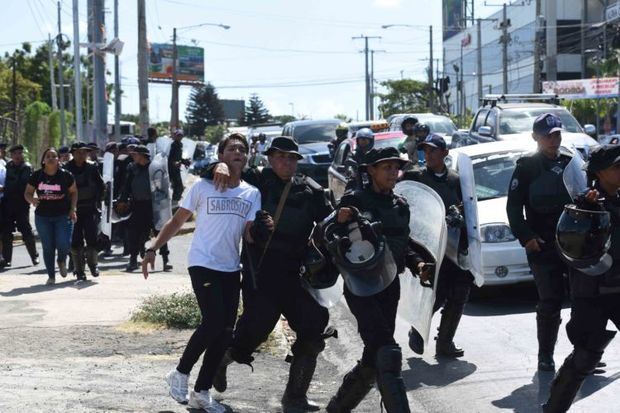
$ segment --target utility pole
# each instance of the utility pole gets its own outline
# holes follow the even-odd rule
[[[368,39],[380,39],[380,36],[367,36],[361,35],[356,37],[352,37],[353,40],[358,39],[364,39],[365,43],[364,54],[365,52],[365,106],[366,120],[370,119],[371,113],[371,107],[370,94],[371,92],[370,87],[369,64],[369,54]]]
[[[105,85],[105,52],[99,50],[98,46],[93,50],[94,68],[94,89],[93,93],[94,107],[94,140],[100,147],[104,146],[107,140],[107,103]],[[104,12],[105,0],[93,0],[93,36],[94,34],[93,43],[100,46],[104,41],[103,34],[105,30]]]
[[[429,64],[429,110],[432,114],[435,110],[434,98],[433,77],[433,27],[431,24],[429,27],[429,46],[430,50],[429,57],[430,57]]]
[[[541,11],[541,0],[535,0],[535,26],[534,49],[534,53],[533,60],[534,58],[533,77],[533,93],[540,93],[541,89],[541,24],[542,20]]]
[[[52,109],[54,111],[58,110],[57,102],[57,98],[55,80],[53,61],[53,43],[51,39],[51,36],[48,32],[48,61],[50,76],[51,97]]]
[[[551,81],[557,80],[557,1],[546,1],[546,10],[545,14],[546,18],[546,80]]]
[[[483,90],[482,55],[482,51],[481,28],[481,20],[479,17],[477,20],[477,89],[478,101],[481,102]]]
[[[171,112],[171,119],[170,123],[171,133],[178,128],[179,119],[178,110],[178,94],[179,90],[177,68],[178,55],[177,44],[177,29],[175,26],[173,29],[173,49],[172,72],[172,89]]]
[[[82,103],[81,71],[79,41],[79,27],[78,0],[73,0],[73,35],[74,57],[74,76],[75,94],[74,92],[75,100],[75,114],[76,136],[78,140],[84,140],[83,126]]]
[[[149,125],[148,77],[148,52],[146,26],[146,15],[145,0],[138,0],[138,77],[139,95],[140,123],[141,133],[145,135]]]
[[[114,83],[115,114],[114,139],[117,141],[121,140],[120,139],[120,127],[121,105],[120,75],[120,70],[119,55],[115,53],[114,60],[114,73],[115,71]],[[118,4],[118,0],[114,0],[114,37],[118,39],[119,33],[119,25]]]
[[[583,0],[581,8],[581,23],[580,38],[581,60],[581,79],[585,79],[586,73],[586,61],[585,52],[586,48],[585,43],[585,25],[587,21],[587,0]]]
[[[503,94],[508,94],[508,54],[507,52],[508,44],[510,40],[509,36],[508,31],[509,22],[507,18],[507,6],[505,2],[503,5],[502,24],[501,22],[502,34],[500,41],[502,44],[502,63],[503,71],[502,76],[503,90]],[[552,2],[556,0],[551,0]]]
[[[64,73],[63,75],[62,48],[61,20],[61,5],[60,1],[57,2],[58,24],[58,33],[57,37],[58,57],[58,70],[59,90],[60,116],[61,144],[64,145],[66,144],[66,135],[65,112]]]
[[[370,96],[371,110],[369,119],[373,120],[375,119],[374,106],[375,89],[374,68],[374,54],[377,53],[385,52],[385,50],[370,50],[370,87],[371,91]]]

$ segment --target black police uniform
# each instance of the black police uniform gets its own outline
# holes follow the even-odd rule
[[[129,165],[133,163],[133,160],[131,156],[127,154],[121,154],[114,160],[114,174],[113,197],[114,199],[118,199],[122,189],[125,185]],[[115,224],[113,224],[113,239],[115,234],[119,238],[120,237],[123,243],[123,255],[129,254],[129,232],[127,227],[128,221],[126,220]]]
[[[348,305],[358,324],[358,331],[364,344],[362,359],[353,369],[346,374],[336,395],[331,399],[327,408],[328,412],[349,412],[359,404],[370,390],[376,381],[388,413],[409,411],[405,388],[401,375],[402,352],[394,338],[396,314],[400,295],[400,280],[397,276],[389,286],[379,293],[365,297],[356,296],[345,285],[344,295]],[[362,213],[366,212],[372,215],[371,221],[380,221],[388,244],[398,268],[398,274],[404,271],[408,251],[410,210],[405,199],[394,194],[385,195],[374,192],[371,187],[363,190],[345,193],[337,207],[355,207]]]
[[[168,160],[168,168],[170,180],[173,192],[172,197],[172,201],[180,201],[184,189],[180,171],[180,165],[176,164],[182,161],[182,155],[183,145],[180,140],[174,140],[171,144]]]
[[[565,204],[570,203],[571,199],[563,182],[563,172],[572,157],[562,154],[555,159],[548,159],[541,151],[531,155],[524,156],[518,160],[510,183],[507,202],[507,214],[512,232],[522,245],[534,238],[541,238],[544,243],[539,243],[541,251],[527,253],[528,262],[534,277],[539,297],[537,307],[537,332],[539,347],[539,369],[550,370],[554,369],[553,354],[561,319],[560,312],[565,293],[564,274],[568,273],[567,267],[560,258],[555,247],[555,229]],[[522,213],[525,208],[525,219]]]
[[[3,227],[2,236],[4,261],[3,266],[11,266],[13,247],[13,232],[17,229],[22,235],[23,240],[29,254],[34,265],[38,265],[38,255],[35,240],[29,218],[30,204],[25,200],[24,193],[30,177],[33,173],[31,165],[26,162],[16,165],[13,161],[9,161],[6,165],[6,176],[4,188],[4,195],[2,199],[2,211]]]
[[[124,184],[120,196],[119,201],[124,202],[129,202],[130,206],[131,216],[127,221],[127,226],[130,230],[127,233],[128,246],[130,255],[130,261],[127,267],[128,272],[137,268],[137,258],[138,254],[143,255],[145,242],[149,239],[152,231],[157,232],[154,227],[154,219],[152,203],[149,170],[150,162],[143,166],[134,162],[128,166]],[[168,262],[169,250],[166,242],[159,250],[164,262],[164,267],[167,267]]]
[[[306,411],[319,410],[317,406],[307,400],[306,394],[313,376],[318,355],[324,348],[325,332],[329,319],[328,310],[318,304],[302,286],[300,280],[300,269],[306,250],[308,239],[315,225],[331,213],[333,209],[322,187],[312,179],[302,174],[296,174],[293,178],[280,218],[267,249],[259,243],[245,245],[242,252],[243,274],[242,284],[243,312],[236,325],[232,344],[213,383],[216,390],[224,391],[226,387],[225,379],[226,367],[232,361],[248,364],[253,360],[252,353],[266,340],[281,316],[285,316],[291,329],[296,332],[296,340],[292,347],[292,357],[287,386],[282,401],[284,411]],[[255,167],[244,170],[242,178],[259,189],[261,193],[262,209],[274,217],[286,184],[268,167],[259,172]],[[214,164],[206,168],[206,177],[211,176]]]
[[[84,256],[92,276],[97,277],[99,273],[97,265],[98,258],[97,239],[100,214],[100,206],[105,186],[97,164],[87,161],[78,166],[73,158],[65,164],[64,168],[73,174],[78,192],[77,211],[76,209],[77,220],[73,227],[71,246],[71,254],[73,262],[73,267],[78,279],[85,279],[85,269]],[[87,245],[84,250],[84,241]]]
[[[468,301],[473,281],[473,277],[469,271],[463,270],[449,259],[444,257],[438,277],[435,302],[433,310],[435,312],[443,306],[442,315],[436,343],[436,354],[447,356],[463,356],[463,350],[455,347],[453,340],[466,304]],[[450,168],[446,168],[445,172],[439,175],[426,168],[414,168],[404,173],[402,180],[413,180],[426,185],[433,189],[441,198],[447,211],[450,206],[461,204],[462,196],[460,181],[458,173]],[[459,244],[459,250],[466,250],[468,246],[466,229],[462,228]]]

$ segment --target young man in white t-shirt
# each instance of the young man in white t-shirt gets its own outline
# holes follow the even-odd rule
[[[177,367],[168,373],[166,380],[170,386],[169,395],[180,403],[188,403],[188,380],[190,371],[204,351],[205,356],[193,390],[189,396],[190,407],[216,413],[224,412],[225,408],[210,396],[209,392],[217,368],[231,340],[238,307],[240,288],[240,254],[239,247],[242,235],[248,242],[252,242],[250,231],[254,218],[261,205],[260,192],[254,187],[241,180],[241,172],[247,161],[249,146],[241,134],[233,134],[220,142],[218,149],[218,159],[227,165],[235,179],[224,192],[218,191],[210,180],[202,179],[195,183],[187,193],[175,215],[164,226],[156,239],[146,251],[142,266],[144,277],[148,278],[148,264],[153,268],[156,250],[176,234],[183,224],[192,214],[196,213],[196,226],[188,255],[188,269],[202,317],[201,323],[190,338]]]

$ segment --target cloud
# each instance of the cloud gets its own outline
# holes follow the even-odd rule
[[[403,0],[374,0],[374,6],[382,8],[394,8],[399,7],[402,1]]]

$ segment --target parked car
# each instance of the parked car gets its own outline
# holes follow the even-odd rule
[[[418,119],[419,122],[425,124],[430,127],[430,132],[441,135],[445,140],[449,149],[451,146],[453,136],[458,130],[450,118],[446,116],[429,113],[414,113],[410,114],[398,114],[390,116],[389,131],[401,131],[401,124],[405,117],[412,116]]]
[[[349,166],[345,164],[351,153],[355,150],[355,139],[350,138],[343,141],[335,151],[334,158],[327,171],[328,179],[328,186],[332,194],[334,202],[338,202],[344,193],[349,172],[348,170]],[[385,132],[375,134],[375,139],[374,148],[379,148],[392,147],[397,148],[403,141],[405,137],[401,132]],[[403,159],[407,159],[406,155],[402,154]]]
[[[354,134],[360,129],[365,128],[369,128],[375,133],[379,133],[389,131],[389,123],[385,120],[366,120],[368,121],[348,122],[349,133],[349,137],[354,137]]]
[[[332,161],[332,157],[329,150],[328,143],[335,139],[335,128],[343,121],[336,119],[329,119],[325,120],[305,120],[289,122],[285,124],[282,132],[282,136],[290,136],[298,143],[300,154],[304,157],[298,163],[298,172],[302,173],[312,178],[320,184],[325,187],[327,186],[327,170]]]
[[[282,135],[282,131],[283,127],[281,123],[266,123],[264,124],[258,124],[249,126],[247,132],[247,136],[248,140],[252,138],[252,136],[257,136],[261,133],[266,134],[267,138],[271,138]]]
[[[587,158],[592,149],[600,145],[590,135],[595,134],[595,126],[587,125],[583,128],[567,109],[559,105],[555,95],[546,95],[536,94],[534,95],[488,95],[474,117],[469,132],[465,134],[455,133],[452,140],[452,147],[458,147],[487,142],[514,140],[531,141],[532,126],[536,117],[544,113],[553,113],[561,119],[565,130],[561,133],[564,141],[568,141]]]

